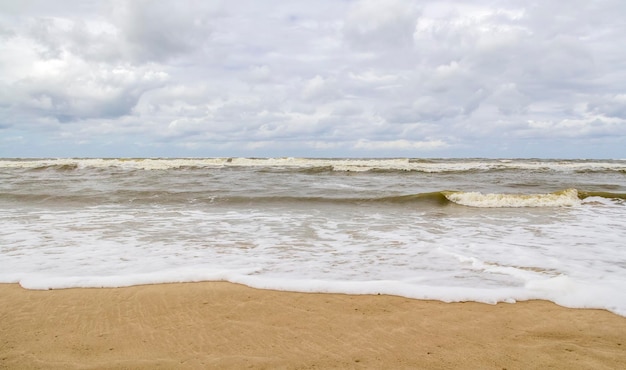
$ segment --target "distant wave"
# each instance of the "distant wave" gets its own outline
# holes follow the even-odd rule
[[[302,172],[314,174],[328,172],[419,172],[432,173],[504,171],[513,170],[575,172],[579,173],[594,172],[617,172],[626,173],[626,161],[620,160],[552,160],[518,159],[503,160],[489,159],[423,159],[401,158],[379,159],[352,159],[294,158],[188,158],[166,159],[132,158],[113,158],[111,159],[38,159],[34,160],[18,159],[8,159],[0,160],[0,168],[20,168],[24,169],[68,171],[90,168],[108,168],[150,170],[231,168],[252,168]]]

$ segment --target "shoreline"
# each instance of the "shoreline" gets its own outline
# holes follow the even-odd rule
[[[626,318],[604,310],[566,308],[547,301],[531,301],[491,305],[473,302],[451,303],[418,300],[388,295],[352,295],[321,293],[299,293],[257,289],[226,282],[203,282],[148,285],[119,288],[82,288],[40,291],[23,289],[17,284],[0,284],[0,369],[132,368],[136,369],[169,368],[481,368],[489,369],[556,368],[626,368]]]

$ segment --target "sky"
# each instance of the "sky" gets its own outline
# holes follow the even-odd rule
[[[499,158],[626,158],[626,2],[622,0],[521,1],[517,0],[412,1],[394,0],[269,0],[203,1],[0,0],[0,157],[476,157]]]

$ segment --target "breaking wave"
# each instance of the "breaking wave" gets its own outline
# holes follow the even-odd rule
[[[478,208],[508,208],[569,207],[580,206],[586,198],[603,200],[607,202],[618,200],[621,204],[626,198],[626,193],[588,192],[571,188],[550,193],[537,194],[517,193],[489,193],[458,191],[443,191],[379,197],[343,197],[321,196],[284,196],[240,195],[213,194],[209,192],[186,191],[131,191],[125,190],[102,194],[56,194],[52,191],[35,194],[20,194],[0,192],[0,199],[36,204],[52,203],[94,205],[111,204],[189,204],[237,204],[251,206],[257,205],[288,204],[296,207],[300,204],[307,207],[326,204],[342,205],[375,204],[395,206],[438,207],[453,205]]]
[[[566,189],[561,191],[545,194],[485,194],[477,192],[445,192],[444,194],[449,201],[466,206],[485,208],[508,208],[531,207],[559,207],[576,206],[581,203],[577,189]]]
[[[381,198],[376,199],[376,201],[382,201],[400,203],[407,203],[412,202],[421,203],[426,202],[443,205],[450,203],[469,207],[484,208],[513,208],[536,207],[570,207],[580,205],[584,199],[593,197],[614,200],[626,200],[626,194],[621,193],[580,191],[574,188],[570,188],[550,193],[527,194],[525,193],[488,193],[456,191],[446,191]]]

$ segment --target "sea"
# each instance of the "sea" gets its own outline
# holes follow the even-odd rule
[[[0,283],[18,283],[26,289],[47,289],[113,287],[176,282],[227,281],[256,288],[303,292],[392,295],[449,302],[471,301],[491,303],[545,299],[566,307],[604,309],[626,317],[626,160],[351,158],[71,158],[13,159],[0,159]]]

